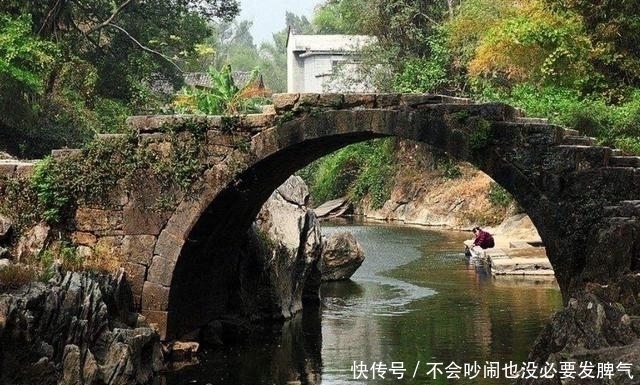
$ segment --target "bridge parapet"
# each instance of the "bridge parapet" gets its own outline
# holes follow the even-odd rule
[[[10,159],[2,159],[0,162],[0,177],[11,178],[20,178],[25,179],[30,177],[34,171],[36,162],[34,161],[26,161]]]
[[[205,126],[209,130],[225,132],[237,131],[255,134],[273,125],[275,121],[275,114],[245,114],[247,115],[229,116],[207,115],[160,115],[138,116],[132,116],[127,119],[127,125],[139,134],[148,134],[161,132],[165,132],[172,127],[182,125],[187,123],[192,124],[199,124]]]

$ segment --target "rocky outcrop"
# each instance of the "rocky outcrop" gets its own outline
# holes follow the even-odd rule
[[[15,259],[18,261],[37,255],[45,248],[49,237],[50,226],[43,222],[37,224],[23,232],[17,242],[15,249]]]
[[[34,283],[25,286],[14,292],[0,295],[0,383],[9,385],[18,384],[27,385],[70,384],[105,385],[145,384],[163,365],[162,352],[158,334],[148,327],[141,326],[136,314],[128,312],[131,307],[131,293],[122,273],[116,278],[88,273],[70,273],[53,280],[48,284]]]
[[[366,197],[362,202],[356,202],[355,212],[369,219],[400,222],[406,224],[411,224],[468,229],[474,226],[484,226],[497,224],[510,213],[511,208],[494,206],[487,197],[492,185],[492,178],[467,163],[455,162],[435,155],[427,144],[398,139],[394,153],[397,171],[393,179],[389,199],[379,208],[372,207],[370,200]]]
[[[577,371],[573,379],[565,378],[560,381],[560,374],[551,379],[525,378],[518,380],[517,385],[554,385],[603,384],[637,384],[640,377],[640,303],[637,296],[640,292],[640,276],[636,274],[627,274],[622,280],[614,284],[604,286],[596,284],[589,284],[586,290],[578,293],[569,300],[566,307],[554,315],[538,337],[528,358],[528,362],[535,362],[538,368],[551,363],[558,370],[562,362],[573,362]],[[579,366],[593,364],[593,377],[597,372],[597,365],[613,364],[613,378],[602,377],[589,380],[577,374],[583,369]]]
[[[350,278],[360,266],[365,259],[364,252],[353,234],[346,232],[333,234],[325,240],[323,247],[319,267],[321,275],[323,281],[345,280]]]
[[[0,214],[0,243],[5,244],[3,243],[7,242],[10,235],[10,232],[13,225],[11,219],[5,216]]]
[[[302,310],[303,297],[311,298],[318,296],[319,280],[317,269],[317,263],[320,257],[322,239],[316,216],[306,206],[310,194],[306,185],[298,176],[292,176],[279,187],[274,192],[262,208],[249,235],[250,240],[248,248],[241,259],[240,284],[240,293],[244,314],[254,319],[263,318],[285,319]]]

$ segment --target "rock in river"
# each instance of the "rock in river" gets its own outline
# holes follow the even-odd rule
[[[323,281],[345,280],[350,278],[360,266],[365,259],[364,252],[352,233],[344,232],[331,235],[325,242],[323,248],[319,267]]]

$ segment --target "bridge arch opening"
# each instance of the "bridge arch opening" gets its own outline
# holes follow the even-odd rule
[[[167,320],[167,328],[177,332],[173,337],[205,325],[212,319],[222,315],[242,311],[237,305],[242,303],[238,296],[241,290],[238,273],[241,265],[247,263],[244,245],[251,240],[247,238],[248,230],[262,206],[275,189],[283,183],[287,178],[313,161],[351,144],[383,137],[406,137],[395,132],[388,133],[374,126],[368,126],[365,130],[328,135],[329,130],[321,131],[319,137],[306,138],[304,134],[295,135],[297,126],[308,130],[310,122],[303,120],[295,123],[294,129],[282,126],[271,128],[262,133],[271,138],[257,138],[258,148],[260,143],[279,141],[278,150],[255,162],[232,180],[215,196],[199,214],[186,236],[173,270],[168,301],[169,316]],[[466,152],[463,147],[453,150],[460,155],[456,158],[461,160]],[[383,119],[383,125],[395,131],[396,127]],[[437,136],[443,136],[444,127],[436,127]],[[426,143],[429,137],[421,133],[417,137]],[[441,149],[428,143],[433,151],[445,152]],[[507,191],[512,186],[506,185]]]

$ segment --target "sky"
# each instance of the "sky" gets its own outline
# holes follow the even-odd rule
[[[241,12],[238,20],[248,20],[253,22],[251,32],[254,39],[254,43],[258,45],[263,42],[271,42],[273,33],[280,31],[286,27],[285,22],[285,12],[288,11],[300,16],[305,16],[310,17],[315,6],[325,2],[322,0],[240,0]]]

